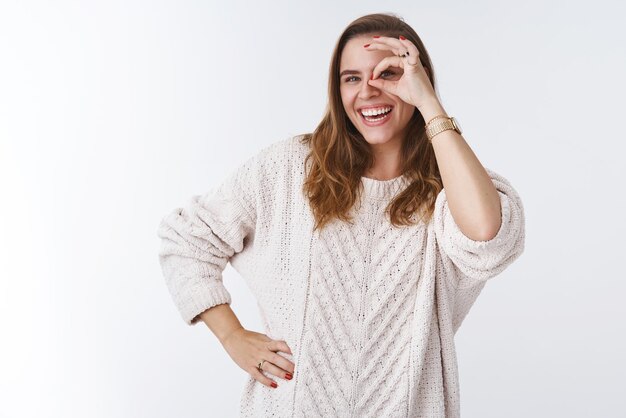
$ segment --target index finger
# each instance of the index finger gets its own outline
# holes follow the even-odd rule
[[[281,340],[273,340],[269,345],[268,343],[268,348],[272,351],[282,351],[289,354],[293,354],[290,348],[285,341]]]

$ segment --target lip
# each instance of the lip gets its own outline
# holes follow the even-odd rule
[[[371,122],[367,121],[363,115],[360,110],[370,108],[370,107],[361,108],[358,113],[362,121],[366,126],[370,127],[374,127],[382,125],[388,122],[391,118],[391,114],[393,110],[394,110],[392,105],[391,108],[390,112],[386,115],[384,119],[380,120],[381,121]],[[379,106],[375,106],[373,107],[377,107]]]
[[[390,107],[393,109],[394,106],[392,104],[384,103],[378,103],[380,104],[369,105],[358,108],[357,109],[357,110],[359,113],[363,110],[371,109],[373,108]]]

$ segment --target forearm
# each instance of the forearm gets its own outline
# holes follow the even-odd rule
[[[222,344],[227,337],[234,331],[243,327],[235,314],[229,304],[223,303],[225,304],[220,304],[206,310],[199,315],[200,318],[215,335]]]
[[[494,237],[500,228],[501,216],[500,197],[490,177],[470,147],[462,136],[454,130],[445,130],[432,138],[432,144],[442,178],[450,211],[456,223],[464,234],[471,239],[485,241]],[[438,100],[433,99],[419,109],[426,122],[438,115],[448,116]]]

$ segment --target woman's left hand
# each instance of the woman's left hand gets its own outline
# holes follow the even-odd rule
[[[385,58],[378,63],[374,69],[373,74],[374,79],[368,80],[369,84],[399,97],[404,101],[415,106],[419,109],[423,104],[433,100],[438,101],[437,97],[431,84],[425,69],[421,63],[419,57],[419,51],[415,45],[408,39],[398,39],[390,37],[381,36],[377,38],[373,38],[366,50],[388,50],[393,52],[395,56],[390,56]],[[377,77],[386,69],[390,67],[395,67],[403,69],[402,77],[396,81],[378,79]],[[408,50],[408,55],[404,57],[398,56],[407,53]]]

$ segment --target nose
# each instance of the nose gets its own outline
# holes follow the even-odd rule
[[[368,99],[369,97],[376,96],[380,94],[380,90],[376,87],[373,86],[368,83],[369,79],[368,77],[368,79],[364,81],[361,85],[359,92],[359,98],[362,99]]]

